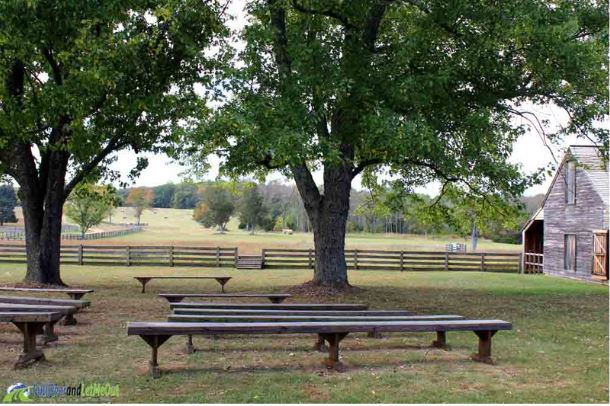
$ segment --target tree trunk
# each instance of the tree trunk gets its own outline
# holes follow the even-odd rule
[[[38,185],[38,177],[32,178],[24,173],[21,184],[23,195],[22,199],[26,237],[27,272],[24,281],[44,284],[65,285],[60,276],[60,253],[63,206],[65,199],[64,192],[66,169],[69,155],[63,151],[51,152],[48,169],[46,185]]]
[[[352,175],[348,167],[344,166],[327,167],[324,170],[324,196],[320,195],[308,169],[304,167],[293,169],[295,179],[313,229],[315,253],[315,267],[313,281],[315,285],[343,289],[349,286],[345,256],[345,245],[346,225],[348,217]]]
[[[476,224],[476,218],[473,218],[472,222],[471,239],[472,250],[474,253],[477,249],[478,241],[478,232]]]

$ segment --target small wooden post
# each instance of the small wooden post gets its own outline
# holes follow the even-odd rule
[[[400,254],[400,271],[402,272],[404,269],[404,251],[401,251]]]
[[[518,272],[521,274],[525,273],[524,272],[524,267],[525,269],[524,262],[524,258],[523,253],[520,253],[519,256],[519,263]]]
[[[261,254],[261,268],[264,268],[265,264],[266,254],[266,249],[262,249]]]
[[[445,258],[444,265],[445,271],[448,271],[449,269],[449,253],[447,252],[445,252]]]
[[[238,266],[237,265],[239,253],[238,252],[238,247],[235,247],[234,250],[234,267]],[[263,251],[263,265],[264,263],[264,249]]]
[[[174,248],[175,247],[171,246],[169,248],[169,265],[170,267],[174,267]]]
[[[79,265],[83,265],[84,264],[83,257],[83,246],[81,243],[78,248],[78,263]]]
[[[312,249],[310,248],[308,253],[308,257],[309,267],[310,269],[314,268],[313,261],[313,256]]]
[[[358,266],[358,251],[356,248],[354,251],[354,262],[355,268],[357,271],[359,267]]]
[[[131,264],[131,253],[130,246],[127,246],[126,249],[126,266],[130,266]]]
[[[481,272],[485,272],[485,254],[483,253],[481,253],[480,270]]]
[[[220,267],[220,247],[217,247],[216,250],[216,267]]]

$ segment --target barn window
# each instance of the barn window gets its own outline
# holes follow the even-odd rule
[[[565,177],[566,181],[565,198],[567,204],[575,204],[576,190],[576,166],[574,161],[568,161],[567,163]]]
[[[576,235],[572,234],[566,234],[564,237],[564,269],[570,271],[576,271]]]

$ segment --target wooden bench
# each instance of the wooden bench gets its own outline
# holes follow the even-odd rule
[[[409,321],[424,320],[428,321],[435,320],[455,320],[464,319],[464,316],[454,315],[411,315],[407,316],[401,315],[387,316],[354,316],[336,315],[332,316],[322,315],[283,315],[279,314],[269,315],[237,315],[229,313],[227,314],[204,315],[196,314],[170,314],[168,317],[168,322],[202,322],[225,323],[276,322],[304,322],[327,321]],[[323,337],[318,336],[318,339],[314,345],[314,349],[320,352],[325,352],[326,348]],[[195,352],[192,335],[188,335],[185,351],[189,354]],[[369,337],[381,338],[380,332],[374,331],[368,333]]]
[[[13,324],[23,333],[23,354],[19,356],[13,368],[24,368],[34,363],[45,359],[44,352],[36,347],[36,335],[43,333],[44,326],[49,323],[56,322],[65,315],[58,312],[0,312],[0,322]]]
[[[94,292],[94,289],[87,289],[65,288],[31,288],[9,287],[0,287],[0,291],[26,292],[35,293],[66,293],[70,298],[74,300],[78,300],[82,298],[85,294]]]
[[[170,308],[173,309],[183,308],[202,309],[246,309],[255,310],[336,310],[340,311],[349,310],[367,310],[369,306],[362,304],[277,304],[245,303],[225,303],[203,302],[189,302],[185,303],[170,303]]]
[[[153,378],[157,378],[161,375],[158,363],[158,348],[171,337],[175,335],[197,335],[260,334],[283,334],[290,333],[317,334],[329,343],[328,358],[324,361],[328,368],[340,368],[339,357],[339,343],[348,333],[365,332],[437,332],[437,338],[432,345],[436,347],[446,348],[446,332],[451,331],[473,331],[479,338],[478,354],[474,355],[475,360],[486,362],[491,361],[491,339],[498,330],[511,330],[512,324],[501,320],[443,320],[441,321],[402,321],[368,322],[355,321],[351,322],[301,322],[269,323],[187,323],[165,322],[129,322],[127,329],[128,335],[139,335],[152,349],[150,365],[150,371]]]
[[[79,311],[89,306],[91,302],[83,300],[60,299],[32,297],[10,296],[0,296],[0,303],[26,304],[35,305],[48,305],[67,306],[76,307]],[[66,314],[63,324],[66,325],[73,325],[78,324],[73,314]]]
[[[0,312],[32,312],[36,313],[45,312],[60,313],[65,316],[72,315],[78,312],[78,308],[71,306],[43,305],[11,304],[13,303],[0,303]],[[60,319],[45,324],[44,333],[42,337],[42,344],[44,345],[58,340],[58,337],[55,333],[54,326]]]
[[[265,298],[276,304],[283,302],[287,298],[293,295],[283,293],[271,294],[242,293],[206,294],[208,293],[159,293],[159,296],[164,298],[171,303],[176,303],[180,302],[186,298],[214,298],[218,297],[227,298]]]
[[[221,286],[221,292],[225,293],[224,287],[227,282],[232,278],[228,276],[137,276],[133,278],[137,280],[142,284],[142,289],[141,293],[145,293],[145,289],[146,285],[150,280],[155,279],[213,279],[217,281]]]

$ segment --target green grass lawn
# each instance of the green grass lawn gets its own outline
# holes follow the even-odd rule
[[[313,235],[309,233],[295,233],[291,235],[285,235],[280,232],[268,232],[258,231],[254,234],[238,229],[238,222],[236,218],[232,219],[225,234],[220,234],[211,229],[207,229],[192,219],[192,210],[180,209],[153,209],[143,211],[141,222],[149,224],[147,228],[142,232],[121,237],[95,240],[86,242],[93,245],[108,244],[124,245],[147,244],[218,246],[229,247],[238,246],[242,254],[259,254],[262,248],[304,248],[313,247]],[[414,235],[353,233],[347,235],[346,244],[348,248],[395,250],[445,250],[445,244],[449,242],[463,242],[469,245],[469,240],[462,237],[452,236],[430,236]],[[520,245],[496,243],[482,238],[478,247],[479,251],[506,251],[519,252]],[[116,208],[112,219],[114,223],[123,222],[136,222],[132,208]],[[99,229],[105,229],[109,226],[102,225]],[[73,240],[65,243],[79,243]]]
[[[169,306],[155,295],[160,291],[217,292],[219,287],[214,281],[151,281],[145,294],[139,294],[140,285],[130,277],[140,274],[229,274],[235,278],[227,285],[228,291],[280,291],[310,279],[311,272],[287,270],[240,271],[232,269],[188,269],[64,266],[64,280],[71,285],[95,288],[90,309],[78,316],[79,326],[59,327],[60,345],[45,350],[49,362],[25,370],[15,371],[10,368],[20,350],[20,336],[12,325],[0,325],[0,391],[16,382],[73,385],[80,383],[111,383],[120,385],[120,397],[108,400],[123,402],[272,402],[280,403],[323,402],[608,402],[608,287],[547,277],[510,274],[430,272],[426,273],[350,271],[351,282],[363,290],[349,296],[328,298],[294,297],[290,301],[364,302],[374,309],[406,309],[421,313],[449,313],[482,318],[499,318],[513,322],[514,330],[498,332],[493,341],[494,366],[473,362],[468,357],[476,351],[477,337],[469,332],[448,333],[451,352],[429,348],[435,334],[391,334],[382,339],[371,339],[362,334],[349,335],[342,343],[342,361],[348,366],[345,372],[326,371],[321,365],[323,355],[312,350],[314,336],[223,337],[216,340],[195,336],[195,344],[201,351],[191,355],[183,354],[184,337],[174,337],[160,348],[161,379],[152,380],[146,372],[150,349],[140,338],[126,336],[126,322],[138,320],[165,320]],[[0,268],[0,284],[21,281],[24,266],[3,264]]]

